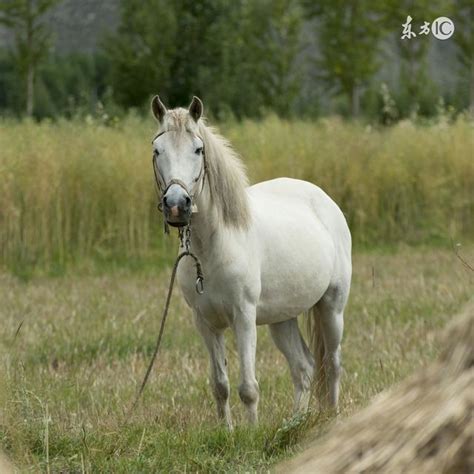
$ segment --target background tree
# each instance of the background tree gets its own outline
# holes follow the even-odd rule
[[[253,85],[257,90],[260,101],[260,106],[267,110],[275,110],[281,117],[292,114],[295,101],[300,91],[302,79],[300,70],[296,63],[301,51],[301,35],[304,17],[300,2],[293,0],[263,0],[259,2],[243,3],[246,7],[243,15],[246,19],[247,30],[244,30],[244,57],[241,63],[245,73],[237,76],[246,78],[246,85]]]
[[[235,29],[238,25],[237,20],[240,8],[240,1],[230,2],[223,0],[205,0],[198,2],[191,0],[177,0],[173,3],[177,25],[177,34],[175,40],[176,50],[171,66],[171,74],[173,78],[173,84],[167,93],[173,106],[186,104],[192,95],[196,94],[203,98],[214,112],[218,112],[218,108],[224,104],[226,95],[232,87],[232,82],[229,77],[229,70],[232,66],[233,62],[229,56],[235,36]]]
[[[24,77],[26,86],[26,114],[31,117],[34,110],[34,88],[36,72],[39,62],[47,56],[49,45],[50,33],[43,23],[43,15],[60,0],[3,0],[0,4],[0,23],[13,30],[15,34],[15,43],[16,49],[14,57],[21,74]]]
[[[463,78],[468,83],[470,111],[474,117],[474,3],[470,0],[454,0],[452,5],[453,17],[453,21],[455,25],[455,31],[453,37],[458,49],[458,57],[462,72]]]
[[[386,34],[382,21],[385,17],[385,2],[375,2],[367,0],[323,0],[316,2],[306,0],[305,4],[309,15],[318,18],[319,44],[320,49],[317,65],[320,72],[319,76],[330,90],[346,95],[352,116],[359,116],[361,89],[366,86],[379,67],[378,60],[379,47],[381,38]]]
[[[433,41],[438,41],[431,34],[431,23],[438,17],[447,13],[447,2],[442,0],[419,0],[415,2],[411,0],[387,0],[386,5],[386,27],[391,31],[395,32],[395,43],[400,62],[400,69],[398,102],[404,114],[417,113],[428,115],[434,113],[439,93],[428,69],[428,52]],[[412,17],[411,28],[416,37],[402,39],[402,24],[406,23],[408,15]],[[427,35],[420,34],[420,29],[426,21],[430,30]]]
[[[175,39],[177,35],[175,13],[173,7],[165,0],[123,0],[121,4],[121,21],[116,33],[107,37],[105,41],[105,52],[110,65],[110,81],[114,97],[119,104],[126,107],[140,107],[150,95],[157,92],[165,95],[172,79],[170,67],[176,51]]]
[[[379,119],[383,108],[380,81],[385,81],[395,100],[400,117],[416,109],[426,116],[436,113],[440,97],[460,111],[474,103],[474,72],[472,64],[472,6],[468,0],[383,0],[379,2],[364,0],[258,0],[199,0],[121,0],[64,2],[50,13],[46,11],[59,0],[0,0],[0,21],[11,28],[11,32],[0,31],[14,47],[0,47],[0,112],[19,115],[25,108],[37,118],[94,114],[104,105],[110,116],[120,115],[132,106],[144,111],[152,94],[158,91],[170,106],[186,104],[194,93],[205,99],[207,110],[219,119],[255,117],[274,111],[282,116],[339,112]],[[457,26],[453,38],[443,43],[431,35],[420,36],[419,30],[424,21],[431,22],[438,16],[450,16]],[[408,41],[400,38],[407,15],[412,16],[413,30],[419,36]],[[49,38],[45,23],[55,31],[57,46],[47,58]],[[104,42],[106,27],[111,31]],[[436,67],[441,63],[447,63],[445,68]]]
[[[272,108],[283,114],[290,113],[292,104],[299,91],[298,76],[294,63],[299,51],[299,38],[303,19],[298,0],[265,0],[258,2],[215,0],[177,0],[171,4],[162,0],[145,0],[147,7],[143,6],[144,1],[122,0],[121,24],[117,33],[107,38],[106,51],[111,63],[111,78],[116,100],[126,107],[144,105],[152,92],[157,91],[172,105],[186,103],[194,93],[200,95],[216,115],[231,113],[239,117],[259,115],[263,110]]]

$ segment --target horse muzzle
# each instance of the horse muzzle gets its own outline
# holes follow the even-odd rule
[[[192,201],[188,193],[179,185],[172,185],[165,194],[162,199],[162,205],[164,216],[168,224],[175,227],[180,227],[188,225],[192,214]]]

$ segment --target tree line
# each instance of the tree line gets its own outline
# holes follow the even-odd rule
[[[0,113],[42,117],[71,116],[105,107],[112,114],[119,114],[131,108],[142,110],[147,107],[150,95],[157,92],[171,105],[187,103],[193,94],[203,97],[216,117],[259,117],[271,111],[283,116],[315,116],[329,110],[352,116],[373,115],[386,123],[414,113],[425,115],[435,114],[440,100],[458,110],[474,107],[474,5],[471,0],[385,0],[381,1],[359,0],[174,0],[120,0],[120,24],[115,32],[104,35],[96,54],[87,56],[79,53],[59,56],[49,53],[53,38],[45,20],[49,11],[59,5],[62,0],[3,0],[0,4],[0,23],[12,31],[15,39],[12,47],[0,49]],[[401,26],[409,14],[419,23],[422,19],[431,21],[438,16],[450,16],[457,27],[453,39],[459,69],[452,73],[458,79],[455,90],[442,93],[429,73],[428,54],[431,38],[400,40]],[[396,85],[389,87],[379,79],[381,66],[395,56],[399,64]]]

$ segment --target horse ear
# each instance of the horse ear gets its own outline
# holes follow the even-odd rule
[[[188,109],[191,116],[194,120],[196,122],[200,119],[203,113],[203,104],[201,100],[196,96],[194,96],[192,101]]]
[[[164,117],[167,112],[167,110],[165,106],[160,99],[158,95],[156,95],[152,100],[151,107],[153,115],[160,124],[163,122]]]

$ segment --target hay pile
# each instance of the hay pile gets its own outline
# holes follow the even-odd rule
[[[3,474],[12,474],[15,472],[11,464],[10,463],[4,455],[0,453],[0,473]]]
[[[281,473],[318,473],[325,474],[357,472],[398,473],[474,473],[474,421],[472,417],[474,406],[474,302],[452,323],[444,333],[443,342],[444,351],[437,362],[406,380],[396,388],[378,396],[371,405],[345,422],[331,430],[328,435],[293,460],[279,467],[277,471]]]

